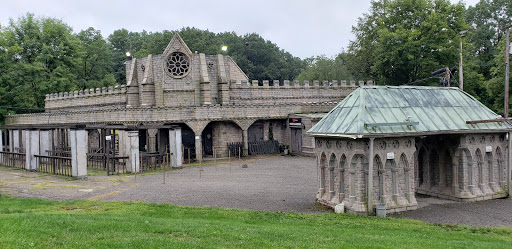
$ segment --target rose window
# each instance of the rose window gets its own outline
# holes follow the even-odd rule
[[[174,52],[169,55],[166,60],[166,69],[168,73],[172,76],[176,78],[181,78],[185,76],[189,72],[190,68],[190,64],[189,59],[184,53],[178,52]]]

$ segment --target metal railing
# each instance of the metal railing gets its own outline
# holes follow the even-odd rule
[[[35,155],[37,161],[38,167],[36,171],[40,172],[66,176],[72,176],[72,157],[51,156],[47,156]]]
[[[26,168],[26,155],[25,153],[7,152],[0,152],[0,164],[9,167],[24,169]]]
[[[90,168],[107,171],[107,175],[112,175],[122,173],[127,173],[126,163],[130,157],[126,156],[117,156],[101,153],[87,153],[87,167]]]
[[[142,152],[140,153],[141,157],[141,169],[143,172],[155,170],[163,168],[163,164],[166,156],[166,154],[162,154],[158,152]]]

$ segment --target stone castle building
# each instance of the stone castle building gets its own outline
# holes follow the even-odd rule
[[[110,127],[116,130],[137,129],[139,133],[139,147],[143,150],[150,152],[162,151],[172,140],[167,130],[180,128],[184,153],[201,158],[215,153],[219,156],[228,156],[228,144],[238,144],[245,154],[249,154],[249,146],[252,142],[276,140],[280,143],[291,145],[297,153],[313,153],[313,144],[311,138],[306,138],[303,129],[310,128],[312,124],[306,115],[302,121],[289,126],[289,115],[313,113],[326,113],[345,97],[361,85],[373,84],[372,82],[320,81],[256,81],[248,82],[248,78],[230,56],[221,54],[209,55],[191,51],[177,33],[160,55],[150,55],[144,58],[134,58],[126,62],[127,85],[51,94],[46,96],[44,113],[7,116],[6,127],[9,131],[9,138],[4,138],[10,151],[23,150],[25,138],[24,129],[61,128],[61,133],[66,131],[66,126],[79,124],[88,127],[89,148],[100,148],[102,132],[94,127]],[[60,135],[59,143],[66,143],[66,135]]]
[[[307,133],[315,138],[316,146],[315,150],[319,175],[317,199],[320,203],[334,207],[343,202],[348,211],[354,213],[373,213],[377,204],[385,205],[388,212],[397,212],[416,209],[418,205],[415,197],[416,193],[467,202],[505,197],[510,191],[510,161],[509,157],[510,141],[507,137],[511,134],[512,126],[473,97],[457,88],[437,87],[420,87],[362,86],[348,96]]]

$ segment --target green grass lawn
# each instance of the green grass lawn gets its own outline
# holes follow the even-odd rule
[[[61,202],[36,199],[23,199],[0,196],[0,248],[186,248],[288,248],[292,247],[311,248],[462,248],[512,248],[512,228],[480,228],[446,225],[434,225],[412,220],[403,220],[388,218],[364,217],[346,214],[323,213],[319,214],[304,214],[241,210],[215,208],[183,207],[164,204],[157,204],[130,202],[72,201]]]

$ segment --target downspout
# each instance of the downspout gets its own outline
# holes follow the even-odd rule
[[[373,210],[373,168],[374,162],[373,158],[374,150],[374,139],[376,138],[370,137],[369,148],[369,164],[367,186],[367,198],[368,196],[367,205],[367,211],[369,215],[374,213]]]

